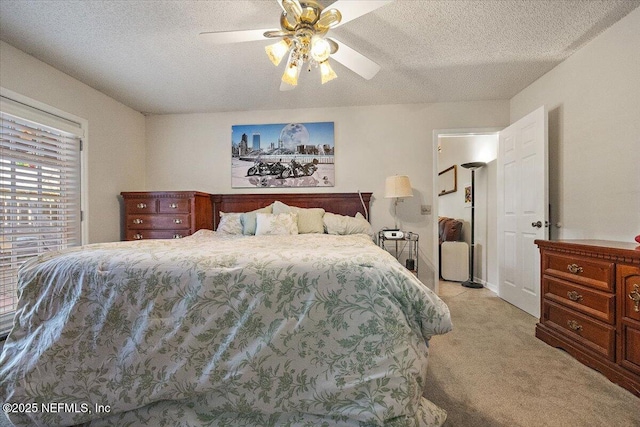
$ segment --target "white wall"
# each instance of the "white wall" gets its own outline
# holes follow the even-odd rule
[[[147,136],[147,190],[196,190],[214,193],[245,193],[270,191],[267,189],[231,189],[231,126],[237,124],[248,124],[331,121],[335,122],[336,176],[336,187],[317,189],[301,188],[288,191],[310,192],[374,192],[370,218],[375,229],[393,225],[393,202],[383,198],[385,177],[395,174],[409,175],[415,195],[398,205],[398,214],[401,228],[420,233],[420,278],[427,284],[433,287],[433,216],[420,214],[420,205],[432,203],[432,188],[434,179],[432,134],[434,129],[496,127],[508,126],[508,101],[475,102],[308,109],[201,114],[148,116],[146,124]],[[287,191],[274,188],[273,192]],[[427,260],[432,267],[427,269]]]
[[[633,237],[640,233],[640,8],[632,12],[513,98],[510,103],[511,122],[515,121],[541,105],[546,105],[549,112],[549,155],[550,201],[552,208],[552,239],[590,238],[633,242]],[[554,227],[559,222],[562,228]]]
[[[88,222],[88,230],[87,243],[95,242],[116,241],[120,239],[120,208],[118,196],[121,191],[130,190],[144,190],[145,182],[145,121],[143,115],[4,42],[0,42],[0,84],[3,88],[45,104],[88,121],[88,130],[85,140],[85,147],[87,160],[88,206],[86,218]]]

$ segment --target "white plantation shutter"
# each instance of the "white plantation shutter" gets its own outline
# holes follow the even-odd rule
[[[0,106],[0,295],[0,336],[5,335],[11,328],[17,297],[17,272],[24,262],[40,254],[81,244],[80,177],[80,150],[82,129],[79,125],[62,118],[17,103],[3,97]]]

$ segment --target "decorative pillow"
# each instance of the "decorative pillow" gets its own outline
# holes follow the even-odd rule
[[[228,213],[220,212],[220,221],[216,231],[223,233],[230,234],[242,234],[242,225],[240,221],[241,213]]]
[[[362,214],[358,213],[353,217],[335,214],[327,212],[323,218],[324,225],[327,233],[335,235],[362,234],[366,234],[373,238],[373,230],[369,222],[364,217]]]
[[[271,206],[272,206],[272,212],[275,214],[292,212],[289,206],[279,201],[275,201]]]
[[[348,217],[347,226],[347,234],[366,234],[373,238],[374,234],[373,230],[371,225],[362,214],[358,212],[355,216],[355,218]]]
[[[289,206],[281,202],[277,201],[273,204],[273,214],[292,212],[299,214],[297,222],[299,234],[315,233],[324,234],[324,228],[323,217],[325,213],[325,210],[321,208],[304,208]]]
[[[242,226],[242,234],[247,235],[254,235],[256,231],[256,213],[272,213],[272,208],[273,204],[269,205],[269,206],[245,213],[241,215],[240,219]]]
[[[327,234],[336,235],[345,234],[343,233],[346,228],[344,225],[344,216],[327,212],[323,218],[324,227]]]
[[[255,235],[285,235],[298,234],[297,219],[297,214],[292,212],[287,213],[274,214],[262,213],[256,213],[256,231]]]

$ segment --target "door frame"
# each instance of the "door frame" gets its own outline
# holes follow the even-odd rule
[[[439,214],[438,210],[438,184],[437,175],[439,170],[438,157],[438,142],[440,136],[445,136],[462,135],[466,136],[483,135],[490,135],[499,133],[505,127],[488,127],[486,128],[468,128],[436,129],[433,130],[432,145],[432,183],[431,216],[433,220],[432,229],[433,237],[433,245],[432,252],[434,255],[433,265],[434,275],[435,293],[439,293],[439,278],[440,274],[439,269],[440,262],[439,258],[438,223],[437,219]]]

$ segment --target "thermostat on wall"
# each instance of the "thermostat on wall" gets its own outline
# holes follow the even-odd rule
[[[404,238],[404,234],[402,231],[398,230],[384,230],[383,233],[385,239],[402,239]]]

